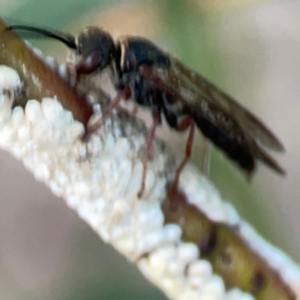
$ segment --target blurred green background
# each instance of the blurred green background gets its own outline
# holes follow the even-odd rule
[[[287,178],[279,178],[263,167],[259,169],[252,183],[248,184],[237,170],[218,152],[212,149],[211,178],[225,199],[233,203],[241,216],[254,225],[258,231],[289,254],[296,260],[300,261],[299,220],[299,157],[298,152],[300,140],[297,130],[300,125],[299,116],[300,82],[300,40],[298,31],[300,20],[300,1],[218,0],[154,0],[150,1],[90,0],[27,0],[0,0],[1,15],[8,23],[26,23],[68,31],[75,34],[86,25],[96,25],[106,28],[116,37],[122,34],[142,35],[149,38],[224,89],[257,114],[276,132],[286,145],[287,154],[279,159],[289,172]],[[1,197],[0,208],[0,281],[1,299],[25,300],[30,299],[85,300],[108,299],[166,299],[159,291],[140,276],[136,268],[99,239],[97,235],[67,207],[62,200],[55,197],[41,184],[37,183],[23,167],[6,153],[0,152]],[[52,41],[39,39],[31,42],[47,53],[64,61],[66,49]],[[187,137],[166,130],[169,143],[179,154],[183,154],[182,140]],[[199,148],[196,144],[192,161],[199,166]]]

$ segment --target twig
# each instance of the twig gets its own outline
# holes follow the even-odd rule
[[[40,99],[43,97],[57,97],[65,108],[71,110],[75,119],[81,122],[86,126],[88,121],[92,114],[92,110],[86,103],[85,99],[81,97],[67,84],[39,58],[32,53],[17,36],[14,32],[10,31],[4,32],[6,25],[0,18],[0,41],[1,47],[0,64],[6,65],[10,66],[17,71],[22,80],[26,86],[26,91],[27,99]],[[23,106],[27,103],[20,103],[18,104]]]

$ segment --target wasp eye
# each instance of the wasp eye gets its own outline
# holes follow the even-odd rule
[[[89,74],[97,70],[98,69],[100,69],[102,62],[102,58],[101,53],[98,52],[94,52],[92,53],[86,57],[82,57],[77,64],[76,67],[77,72],[81,74]]]

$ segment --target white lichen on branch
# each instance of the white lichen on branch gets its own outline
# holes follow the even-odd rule
[[[227,289],[222,277],[214,272],[209,260],[202,259],[198,245],[182,240],[182,227],[177,224],[166,224],[162,204],[166,196],[167,179],[174,175],[177,160],[159,140],[154,142],[150,160],[147,167],[146,188],[142,198],[136,197],[140,187],[147,130],[144,124],[121,109],[117,109],[105,122],[103,126],[84,143],[81,139],[85,127],[79,122],[74,120],[71,112],[64,109],[57,99],[45,98],[40,102],[36,100],[29,100],[24,109],[17,106],[12,109],[15,92],[21,84],[17,72],[3,65],[0,69],[0,145],[23,162],[27,169],[34,174],[35,178],[45,183],[56,195],[65,199],[68,205],[78,213],[101,237],[104,241],[111,244],[128,259],[137,264],[142,273],[158,286],[172,299],[203,299],[250,300],[254,297],[237,288]],[[242,221],[232,207],[221,199],[219,194],[212,185],[189,164],[182,173],[179,187],[186,196],[188,203],[192,204],[214,222],[219,222],[240,228],[238,234],[279,274],[295,295],[296,299],[300,299],[300,268],[281,252],[271,246],[255,233],[250,226]]]

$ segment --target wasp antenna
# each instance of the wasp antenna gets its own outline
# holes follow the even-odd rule
[[[77,49],[77,47],[76,40],[74,36],[70,34],[61,32],[56,30],[49,30],[32,26],[24,25],[10,25],[12,26],[8,26],[3,30],[5,31],[9,31],[22,30],[34,32],[60,41],[63,43],[68,47],[73,49]]]

